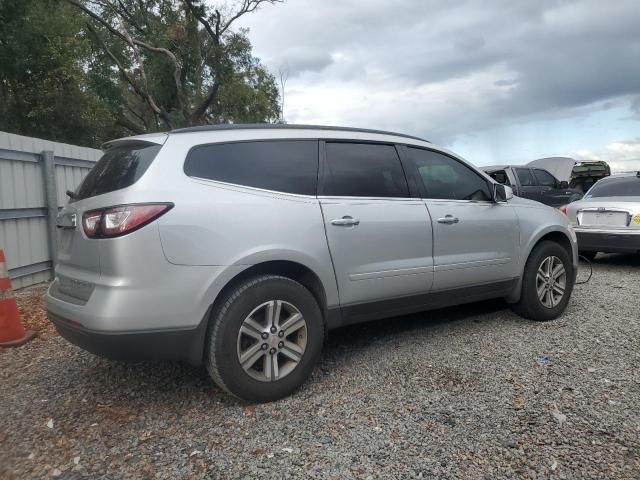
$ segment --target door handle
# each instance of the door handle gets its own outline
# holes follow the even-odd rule
[[[456,217],[451,216],[453,215],[447,215],[444,217],[436,219],[438,223],[445,224],[455,224],[459,222],[459,219]]]
[[[350,216],[344,216],[340,219],[335,219],[331,221],[331,224],[335,226],[355,226],[359,225],[360,221],[357,219],[355,219]]]

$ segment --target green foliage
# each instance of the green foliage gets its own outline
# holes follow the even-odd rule
[[[252,53],[247,31],[232,31],[229,27],[236,13],[250,13],[261,3],[273,3],[274,0],[246,0],[241,4],[249,8],[244,12],[220,8],[228,16],[218,15],[206,2],[181,0],[0,0],[0,130],[95,147],[107,139],[130,134],[163,130],[201,123],[276,121],[279,116],[279,92],[274,78]]]
[[[81,28],[81,20],[69,5],[40,0],[1,0],[0,5],[0,130],[84,145],[97,145],[107,138],[123,134],[123,129],[114,127],[114,119],[109,107],[95,90],[88,80],[82,61],[92,49],[87,39],[78,34]]]

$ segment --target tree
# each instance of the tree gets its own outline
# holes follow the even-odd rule
[[[82,20],[71,7],[44,0],[1,0],[0,5],[0,130],[84,145],[96,146],[106,139],[120,136],[125,133],[122,128],[115,126],[110,107],[87,80],[87,74],[82,61],[91,51],[91,43],[81,35]]]
[[[251,46],[245,30],[233,31],[232,26],[241,16],[254,12],[262,5],[277,3],[282,0],[244,0],[231,6],[210,8],[201,0],[65,0],[84,14],[86,21],[86,30],[97,46],[90,64],[90,70],[97,69],[99,78],[108,78],[111,87],[123,92],[120,110],[116,113],[118,123],[126,129],[138,133],[206,123],[276,121],[279,117],[278,89],[274,78],[251,53]]]

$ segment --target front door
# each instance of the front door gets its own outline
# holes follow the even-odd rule
[[[457,159],[431,150],[409,147],[407,151],[408,163],[414,166],[422,187],[424,200],[432,219],[434,250],[434,280],[433,291],[449,290],[455,288],[512,281],[517,275],[517,256],[519,238],[517,217],[512,207],[506,202],[494,203],[492,199],[489,181]]]
[[[433,278],[432,239],[431,223],[427,209],[420,199],[410,197],[405,176],[394,145],[365,143],[327,142],[324,146],[324,158],[319,197],[325,224],[326,233],[338,284],[341,305],[346,306],[425,293],[431,289]]]
[[[540,201],[545,204],[555,207],[559,207],[570,203],[570,197],[577,194],[567,188],[565,189],[559,188],[560,182],[555,177],[545,170],[541,169],[533,169],[537,184],[540,185],[541,193]]]

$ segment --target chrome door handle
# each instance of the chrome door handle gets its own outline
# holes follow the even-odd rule
[[[444,217],[436,219],[438,223],[445,224],[455,224],[459,222],[459,219],[456,217],[451,216],[453,215],[447,215]]]
[[[331,221],[331,224],[335,226],[355,226],[359,225],[360,221],[357,219],[355,219],[350,216],[344,216],[340,219],[335,219]]]

